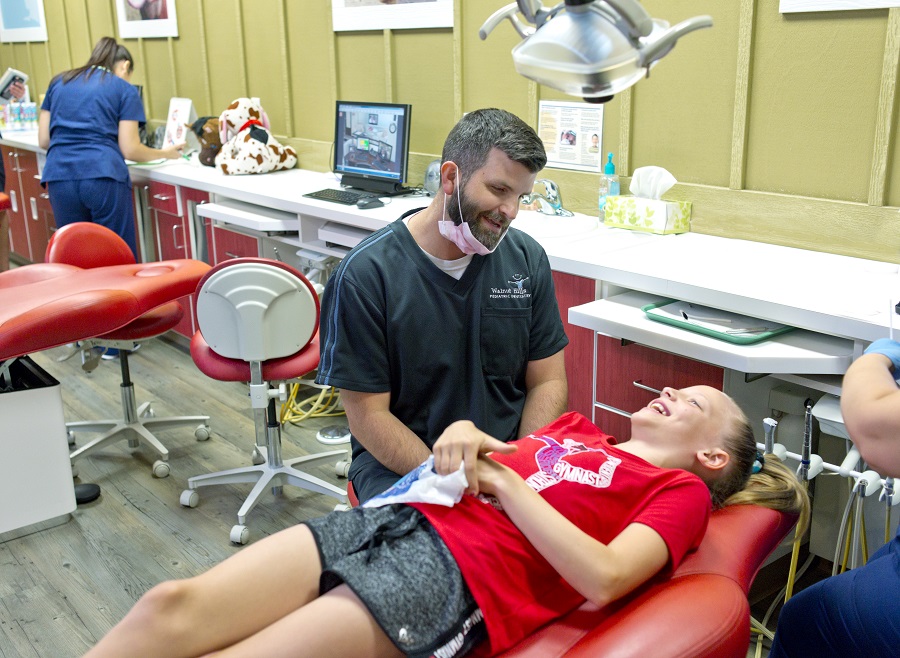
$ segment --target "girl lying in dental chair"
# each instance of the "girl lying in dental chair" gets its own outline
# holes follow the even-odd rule
[[[331,514],[285,530],[247,548],[199,577],[154,586],[88,655],[200,656],[218,651],[227,656],[331,655],[374,656],[460,656],[473,651],[479,655],[496,654],[587,600],[602,606],[623,596],[652,578],[666,578],[702,539],[712,506],[751,503],[800,514],[802,524],[809,510],[806,494],[794,475],[771,456],[762,461],[746,418],[731,398],[716,389],[700,386],[677,390],[666,388],[659,398],[633,415],[631,440],[619,443],[573,412],[531,435],[508,445],[489,437],[464,420],[451,425],[434,446],[434,469],[440,474],[450,475],[463,467],[469,490],[454,507],[416,503],[357,508]]]

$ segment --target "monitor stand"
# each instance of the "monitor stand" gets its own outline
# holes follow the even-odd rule
[[[412,191],[410,188],[406,188],[398,181],[381,180],[350,174],[343,174],[341,180],[341,185],[347,187],[351,187],[355,189],[381,196],[396,196],[406,194]]]

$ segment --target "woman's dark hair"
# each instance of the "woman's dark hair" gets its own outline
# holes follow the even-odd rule
[[[84,66],[66,71],[60,75],[64,84],[80,76],[89,75],[94,71],[99,71],[103,76],[113,72],[115,65],[124,60],[128,62],[130,71],[134,71],[134,63],[131,54],[125,47],[120,45],[112,37],[102,37],[95,46],[88,61]]]

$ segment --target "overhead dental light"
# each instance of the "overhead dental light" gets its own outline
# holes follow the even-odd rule
[[[508,19],[523,40],[512,49],[515,68],[522,75],[539,83],[595,103],[603,103],[649,74],[650,68],[673,48],[679,38],[692,31],[713,26],[710,16],[697,16],[670,27],[667,22],[651,18],[637,0],[566,0],[550,8],[543,7],[541,0],[518,0],[492,14],[479,30],[482,40],[504,19]],[[534,28],[519,19],[518,13]]]

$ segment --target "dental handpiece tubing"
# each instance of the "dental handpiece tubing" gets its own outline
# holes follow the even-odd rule
[[[810,463],[812,435],[812,405],[807,403],[806,407],[805,418],[804,432],[801,456],[800,468],[801,482],[807,480]]]

